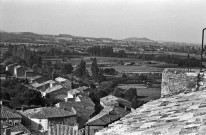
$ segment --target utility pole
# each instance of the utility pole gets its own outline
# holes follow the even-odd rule
[[[204,45],[204,30],[206,30],[206,29],[205,27],[202,31],[202,41],[201,54],[201,60],[200,65],[201,63],[200,68],[200,72],[202,72],[202,65],[203,59]]]

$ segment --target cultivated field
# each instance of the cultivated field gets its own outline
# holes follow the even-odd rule
[[[168,64],[163,62],[157,62],[152,61],[152,65],[151,62],[149,65],[148,61],[144,61],[139,59],[131,58],[125,58],[107,57],[97,57],[96,56],[98,65],[102,68],[113,68],[119,72],[119,73],[130,72],[161,72],[165,69],[163,68],[172,67],[177,67],[177,65]],[[85,57],[83,58],[87,65],[86,66],[89,72],[90,74],[91,72],[90,70],[91,66],[91,62],[92,64],[91,58],[95,58],[93,57]],[[73,58],[68,61],[74,65],[78,65],[80,63],[81,59],[82,58]],[[121,60],[124,63],[128,63],[135,62],[135,64],[133,65],[120,65]]]

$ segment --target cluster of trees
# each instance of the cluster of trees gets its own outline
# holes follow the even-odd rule
[[[9,46],[8,52],[4,53],[3,58],[5,66],[6,65],[10,64],[11,63],[16,63],[20,65],[25,66],[32,67],[34,64],[41,65],[42,61],[42,60],[41,56],[37,55],[36,54],[34,51],[31,51],[26,48],[26,46]]]
[[[113,47],[111,46],[92,46],[93,47],[89,47],[87,50],[88,54],[92,56],[96,56],[111,57],[127,57],[127,55],[124,50],[120,50],[117,52],[113,52]]]
[[[136,58],[147,60],[151,60],[164,62],[173,64],[177,64],[179,66],[184,66],[195,67],[199,67],[200,65],[200,60],[194,58],[190,58],[189,53],[187,57],[174,56],[170,55],[161,55],[145,54],[140,54],[136,56],[138,57]]]
[[[89,55],[96,56],[104,56],[108,57],[109,56],[113,56],[114,55],[113,51],[113,47],[111,46],[91,46],[93,47],[89,47],[87,51]]]
[[[145,101],[139,99],[138,97],[136,88],[129,88],[128,90],[124,90],[120,88],[116,87],[113,92],[113,95],[118,97],[123,98],[131,102],[131,107],[135,109],[139,107],[145,103]]]
[[[118,72],[113,68],[104,68],[103,72],[108,75],[114,75]]]
[[[70,49],[66,48],[62,48],[54,47],[49,48],[45,47],[46,48],[39,49],[36,53],[42,56],[49,56],[56,57],[54,56],[61,57],[59,56],[64,57],[66,55],[80,55],[80,53],[74,50],[75,49],[71,47]]]
[[[55,98],[47,96],[46,98],[43,98],[40,92],[35,90],[30,89],[24,85],[22,84],[27,84],[28,82],[28,80],[24,79],[8,79],[6,80],[1,82],[1,88],[0,99],[3,99],[10,100],[10,104],[9,104],[11,108],[14,108],[19,107],[22,105],[28,105],[26,106],[34,105],[38,105],[43,106],[48,105],[52,105],[58,102]]]

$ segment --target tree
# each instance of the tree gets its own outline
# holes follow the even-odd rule
[[[104,81],[106,81],[106,77],[103,75],[103,69],[99,69],[98,76],[97,77],[98,83],[100,83]]]
[[[10,52],[5,52],[2,57],[3,60],[7,59],[13,56],[12,55]]]
[[[131,101],[135,95],[136,96],[137,96],[137,92],[136,88],[129,88],[124,94],[125,99],[131,102]]]
[[[116,74],[117,71],[113,68],[105,68],[104,71],[105,74],[112,75]]]
[[[98,77],[99,69],[98,67],[96,58],[93,58],[93,61],[91,67],[92,75],[95,81],[97,81]]]
[[[145,102],[141,100],[140,99],[139,101],[137,96],[134,96],[131,101],[131,106],[134,110],[135,109],[143,105]]]
[[[72,64],[68,63],[64,63],[66,64],[62,64],[61,69],[61,73],[64,74],[68,74],[72,73],[73,69],[73,68]]]
[[[1,93],[0,94],[0,99],[3,99],[10,100],[10,96],[8,92],[3,92]]]
[[[77,67],[74,73],[75,73],[76,76],[81,77],[89,75],[88,74],[87,70],[86,69],[86,63],[82,58],[80,62],[80,63]]]
[[[123,96],[123,89],[117,87],[115,88],[114,89],[113,94],[114,96],[123,98],[124,94]]]
[[[17,96],[21,98],[21,101],[20,102],[25,105],[44,105],[44,100],[41,95],[41,93],[35,90],[28,90],[26,91],[21,93],[17,95]]]
[[[126,78],[127,77],[125,73],[123,73],[122,76],[122,78]]]

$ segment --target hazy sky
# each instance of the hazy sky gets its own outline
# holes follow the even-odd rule
[[[107,37],[117,39],[121,39],[129,37],[147,37],[154,40],[181,41],[179,42],[194,42],[201,43],[201,32],[204,27],[206,27],[206,0],[0,0],[0,30],[11,32],[32,32],[44,34],[59,34],[61,33],[79,36],[98,37]]]

